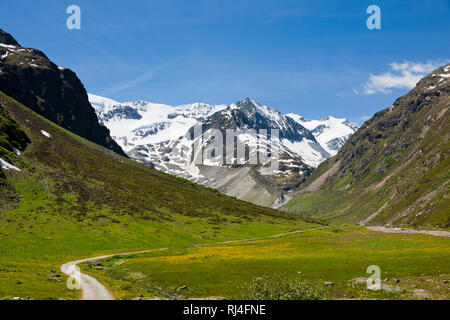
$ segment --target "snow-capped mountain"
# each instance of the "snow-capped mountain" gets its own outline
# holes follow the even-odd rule
[[[132,159],[153,166],[158,169],[217,189],[226,194],[266,206],[280,206],[286,199],[284,193],[300,185],[320,163],[336,152],[349,135],[349,130],[356,130],[356,126],[350,126],[346,120],[330,117],[318,121],[312,120],[308,121],[295,114],[284,115],[276,110],[260,104],[248,98],[229,105],[211,105],[200,103],[177,106],[173,106],[141,101],[120,103],[112,100],[94,95],[88,96],[101,122],[110,129],[112,136]],[[225,147],[228,129],[233,129],[236,140],[246,145],[244,153],[239,153],[235,147],[230,155],[225,152],[214,152],[213,156],[207,159],[204,154],[218,138],[214,136],[218,131]],[[271,152],[279,155],[278,167],[275,175],[269,175],[267,166],[260,163],[254,164],[249,158],[257,158],[258,145],[264,142],[272,148]],[[194,126],[201,126],[203,134],[194,141]],[[278,129],[278,141],[270,142],[271,129]],[[261,129],[266,129],[269,136],[263,136]],[[204,161],[200,163],[192,161],[200,157]],[[194,143],[199,146],[194,150]]]
[[[135,147],[140,145],[153,144],[176,139],[182,136],[196,123],[203,120],[208,116],[227,107],[224,105],[219,105],[215,106],[202,103],[196,103],[178,106],[173,106],[142,101],[120,103],[110,99],[90,94],[89,99],[96,112],[100,122],[109,128],[113,137],[122,147],[125,152],[128,152]]]
[[[291,113],[286,115],[293,119],[298,123],[312,132],[319,144],[332,156],[336,154],[348,138],[352,134],[358,129],[357,125],[344,118],[337,118],[329,116],[321,120],[308,120],[296,114]]]
[[[284,115],[278,111],[259,104],[255,101],[248,98],[232,104],[226,108],[210,116],[203,124],[206,129],[215,128],[222,130],[227,129],[238,129],[242,130],[255,129],[278,129],[280,142],[280,155],[288,156],[302,161],[309,166],[316,167],[324,160],[330,156],[320,145],[310,131],[291,118]]]

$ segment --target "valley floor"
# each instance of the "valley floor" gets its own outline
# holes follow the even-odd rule
[[[306,279],[327,292],[329,299],[448,299],[450,290],[449,278],[450,274],[450,238],[418,234],[388,234],[349,226],[337,228],[323,228],[305,230],[280,237],[238,241],[205,246],[193,246],[186,248],[172,248],[162,251],[111,257],[94,263],[80,265],[84,273],[94,276],[111,289],[116,299],[134,299],[138,297],[145,299],[186,299],[209,298],[240,299],[248,298],[247,294],[249,283],[256,278],[269,275],[282,274],[294,281]],[[382,290],[375,291],[366,289],[367,268],[371,265],[377,265],[381,268]]]
[[[81,241],[83,237],[67,242],[54,242],[51,236],[41,239],[40,244],[31,237],[23,235],[23,239],[4,238],[0,246],[3,253],[0,259],[0,297],[7,299],[18,297],[29,299],[63,299],[97,298],[84,291],[68,289],[66,285],[67,276],[58,269],[68,261],[75,260],[83,273],[97,280],[111,297],[117,299],[195,299],[202,298],[247,299],[250,283],[262,277],[282,275],[294,282],[307,280],[317,288],[326,292],[328,299],[450,299],[450,238],[423,234],[379,232],[352,225],[333,226],[302,223],[279,225],[253,223],[236,227],[234,235],[230,232],[216,237],[198,238],[187,237],[183,240],[174,238],[173,229],[161,230],[157,238],[152,236],[145,243],[137,240],[127,244],[119,242],[115,244],[122,254],[113,254],[114,242],[89,242]],[[372,264],[381,268],[382,290],[375,291],[366,289],[367,268]],[[150,249],[154,251],[129,254],[125,252]],[[94,262],[89,256],[108,255]]]

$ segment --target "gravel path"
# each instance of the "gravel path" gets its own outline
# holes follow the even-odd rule
[[[82,300],[114,300],[112,293],[96,279],[86,274],[79,272],[76,267],[78,263],[90,262],[107,258],[119,255],[127,255],[137,253],[142,253],[156,251],[166,250],[169,248],[162,248],[151,250],[139,251],[120,253],[100,256],[84,259],[73,261],[61,265],[61,271],[65,274],[78,280],[80,287],[82,291]]]
[[[428,230],[417,230],[413,229],[397,228],[392,228],[377,226],[367,226],[367,228],[374,231],[378,231],[388,233],[407,233],[412,234],[410,233],[419,234],[424,234],[436,236],[446,237],[450,237],[450,232],[448,231]]]

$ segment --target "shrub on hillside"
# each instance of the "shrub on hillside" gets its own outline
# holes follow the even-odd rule
[[[8,115],[4,109],[0,105],[0,146],[10,151],[12,151],[14,147],[20,150],[24,150],[27,145],[30,141],[26,134],[12,118]]]
[[[281,274],[277,275],[266,275],[253,279],[250,283],[247,288],[244,289],[244,298],[252,300],[317,300],[328,299],[327,291],[322,287],[312,283],[310,281],[292,277],[287,274]]]

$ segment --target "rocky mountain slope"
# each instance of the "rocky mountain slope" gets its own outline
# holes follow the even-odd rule
[[[95,112],[89,102],[86,90],[74,72],[69,69],[59,67],[49,60],[43,52],[35,49],[22,47],[11,35],[0,29],[0,90],[48,119],[77,134],[93,142],[106,147],[120,154],[126,155],[118,144],[110,137],[109,130],[99,123]]]
[[[392,106],[377,113],[369,120],[345,143],[336,156],[325,161],[300,189],[295,197],[286,206],[287,210],[303,214],[325,218],[343,222],[350,222],[371,225],[405,226],[435,228],[450,228],[450,190],[449,181],[450,166],[449,157],[450,121],[449,117],[450,97],[450,64],[436,70],[419,81],[416,87],[407,94],[396,100]]]
[[[287,200],[285,196],[286,192],[298,186],[309,176],[316,166],[329,157],[333,147],[338,148],[338,143],[332,145],[332,141],[345,141],[357,128],[344,119],[327,118],[319,121],[310,121],[317,125],[311,130],[304,127],[299,119],[310,125],[309,121],[295,115],[286,116],[277,111],[248,98],[229,105],[210,105],[199,103],[174,107],[142,101],[121,103],[105,98],[89,94],[90,102],[94,107],[101,122],[111,130],[113,138],[118,142],[131,158],[145,164],[153,166],[158,169],[216,189],[229,195],[265,206],[279,206]],[[264,137],[260,135],[252,136],[246,134],[245,130],[254,129],[258,134],[260,129],[266,129],[269,136],[272,129],[278,129],[280,143],[276,145],[276,150],[280,157],[279,168],[275,175],[268,175],[265,167],[249,163],[250,154],[255,155],[255,149],[248,148],[244,156],[238,157],[236,150],[233,156],[233,164],[227,161],[225,152],[214,159],[197,164],[192,164],[193,156],[193,125],[202,125],[203,134],[198,150],[206,150],[211,143],[211,130],[218,130],[222,133],[224,147],[226,143],[226,129],[235,129],[237,139],[253,147]]]

